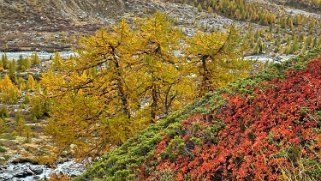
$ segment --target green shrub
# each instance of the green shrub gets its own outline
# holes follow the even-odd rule
[[[7,118],[9,116],[9,112],[6,106],[4,106],[0,108],[0,118]]]
[[[0,146],[0,153],[5,153],[7,150],[4,148]]]
[[[6,121],[2,118],[0,118],[0,134],[5,133],[7,129]]]

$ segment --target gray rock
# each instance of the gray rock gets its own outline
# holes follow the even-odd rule
[[[24,167],[15,167],[17,168],[13,176],[19,178],[23,178],[34,175],[33,172],[26,166],[22,166]]]
[[[38,175],[42,174],[44,169],[43,166],[39,166],[31,165],[30,167],[29,165],[29,169],[36,175]]]
[[[74,177],[79,175],[84,171],[85,167],[82,163],[77,163],[73,160],[57,165],[57,168],[55,170],[56,173],[62,173],[71,177]]]
[[[41,180],[49,177],[51,174],[56,173],[62,173],[69,176],[74,177],[80,175],[85,169],[86,162],[77,163],[75,160],[71,159],[70,160],[66,159],[65,158],[61,160],[61,163],[57,163],[55,168],[50,168],[45,165],[40,165],[33,163],[21,161],[13,163],[12,161],[17,159],[19,156],[17,155],[10,159],[8,163],[0,169],[0,181],[30,181]]]
[[[5,180],[3,181],[11,180],[13,177],[13,175],[9,173],[1,172],[0,173],[0,180]]]

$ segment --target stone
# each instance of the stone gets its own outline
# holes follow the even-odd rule
[[[17,170],[14,174],[14,177],[21,178],[23,178],[34,175],[32,171],[30,169],[22,167],[21,170]]]
[[[32,165],[30,167],[29,165],[29,169],[36,175],[39,175],[43,173],[44,169],[42,166],[38,166]]]
[[[11,180],[13,177],[13,175],[9,173],[0,172],[0,180],[5,180],[3,181]]]

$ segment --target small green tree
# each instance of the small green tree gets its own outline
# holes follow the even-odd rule
[[[44,106],[41,101],[38,97],[32,97],[30,100],[30,109],[29,111],[31,116],[34,121],[38,119],[43,117],[45,113],[45,108],[42,106]]]
[[[24,104],[29,104],[30,102],[30,95],[27,93],[25,96],[24,100]]]
[[[8,65],[9,73],[8,71],[9,76],[12,81],[15,81],[17,77],[16,74],[16,68],[17,70],[16,62],[17,61],[13,60],[9,62]]]
[[[1,118],[0,119],[0,134],[2,134],[6,132],[7,127],[5,119]]]
[[[21,111],[17,112],[16,116],[15,120],[16,118],[16,131],[20,137],[21,136],[24,134],[26,128],[25,121],[24,117]]]
[[[60,70],[63,68],[61,67],[63,64],[63,60],[59,53],[55,52],[53,58],[53,63],[52,68],[55,70]]]
[[[0,118],[5,118],[9,116],[9,112],[6,106],[4,106],[0,108]]]
[[[18,87],[20,91],[25,90],[26,86],[25,81],[22,77],[19,77],[18,81],[17,85],[18,83]]]
[[[35,52],[33,52],[31,58],[33,66],[34,65],[40,65],[41,61],[37,53]]]
[[[6,54],[3,54],[1,59],[2,65],[2,66],[4,69],[8,69],[9,67],[8,63],[9,64],[8,58]]]
[[[23,58],[23,56],[20,56],[18,60],[18,70],[21,71],[25,71],[29,69],[31,65],[31,60],[27,58]]]
[[[32,134],[32,130],[31,130],[30,126],[25,126],[24,133],[24,135],[26,138],[25,142],[30,143],[31,141]]]
[[[28,76],[27,85],[26,84],[27,89],[31,90],[35,90],[36,86],[36,82],[31,74]]]

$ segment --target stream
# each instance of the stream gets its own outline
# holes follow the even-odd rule
[[[14,158],[15,158],[19,155],[16,155],[10,159],[6,165],[0,167],[0,180],[3,181],[33,181],[42,180],[48,178],[52,174],[56,173],[57,174],[63,174],[71,177],[75,177],[83,173],[85,169],[85,164],[84,162],[80,163],[78,163],[73,159],[71,159],[67,161],[62,163],[58,163],[55,167],[56,168],[51,168],[44,165],[37,165],[29,162],[21,163],[13,163]]]
[[[289,60],[290,59],[295,57],[295,55],[287,55],[277,56],[273,57],[269,55],[266,55],[262,54],[264,55],[259,55],[247,56],[243,58],[246,60],[251,60],[263,62],[273,62],[278,63]]]
[[[285,55],[273,57],[269,55],[263,54],[262,55],[258,55],[248,56],[244,57],[245,60],[253,60],[265,62],[281,62],[290,59],[294,57],[294,55]],[[15,60],[19,59],[20,56],[23,56],[25,58],[29,58],[32,56],[33,52],[31,51],[22,51],[20,52],[0,52],[0,59],[3,54],[6,54],[9,60],[11,60],[15,59]],[[79,55],[75,52],[71,51],[60,51],[62,52],[58,52],[63,59],[66,59],[72,56],[76,56]],[[38,56],[43,60],[49,60],[53,55],[54,57],[54,53],[48,52],[37,52]],[[184,54],[180,51],[175,51],[174,54],[175,56],[180,57],[184,56]]]
[[[33,52],[31,51],[23,51],[19,52],[0,52],[0,59],[4,53],[5,54],[6,54],[9,60],[13,60],[13,59],[17,60],[21,55],[24,58],[30,58],[32,56]],[[40,59],[43,60],[49,60],[53,55],[54,57],[54,53],[49,52],[45,52],[41,51],[43,52],[36,52]],[[72,56],[77,56],[77,53],[70,51],[60,51],[62,52],[58,52],[63,59],[66,59],[71,57]]]

